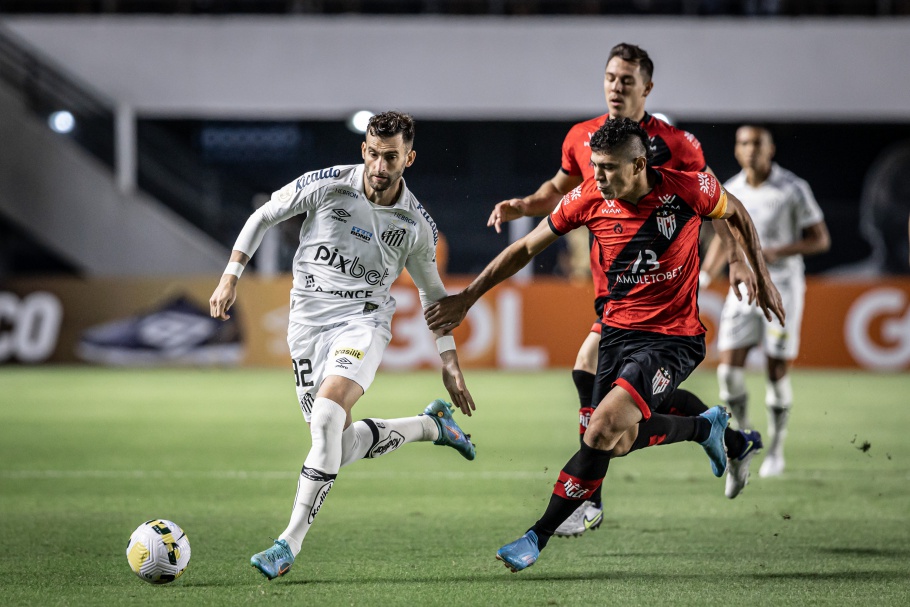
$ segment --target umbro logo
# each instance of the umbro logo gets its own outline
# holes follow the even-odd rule
[[[354,364],[349,359],[345,357],[341,357],[341,358],[336,359],[336,365],[341,366],[345,366],[345,367]]]
[[[346,224],[346,219],[351,217],[350,213],[343,209],[332,209],[331,211],[332,215],[332,219]]]

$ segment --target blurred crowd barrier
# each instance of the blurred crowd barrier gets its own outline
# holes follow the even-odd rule
[[[0,364],[82,363],[126,366],[197,365],[290,366],[286,340],[290,275],[269,279],[243,277],[233,318],[225,323],[208,317],[208,299],[217,282],[213,277],[169,279],[19,279],[0,289]],[[460,359],[465,367],[532,370],[573,365],[577,349],[594,320],[591,286],[554,279],[538,279],[528,283],[506,282],[489,293],[472,309],[465,323],[455,331]],[[798,366],[899,371],[910,370],[910,278],[879,279],[864,281],[809,278]],[[384,357],[384,369],[403,370],[438,367],[438,356],[432,335],[426,329],[415,288],[402,280],[391,289],[398,305],[392,330],[394,338]],[[716,364],[716,329],[725,293],[722,287],[713,287],[700,294],[700,312],[708,331],[708,365]],[[459,290],[468,280],[448,280],[450,291]]]

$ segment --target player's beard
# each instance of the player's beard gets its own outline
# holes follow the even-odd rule
[[[371,188],[376,191],[386,191],[396,185],[402,173],[393,174],[391,172],[381,176],[386,179],[374,180],[375,174],[368,172],[367,178]]]

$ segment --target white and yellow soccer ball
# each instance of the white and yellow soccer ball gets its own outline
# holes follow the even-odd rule
[[[180,577],[188,565],[191,554],[189,539],[183,530],[171,520],[155,519],[143,523],[131,534],[126,551],[126,555],[131,569],[140,579],[153,584],[166,584]]]

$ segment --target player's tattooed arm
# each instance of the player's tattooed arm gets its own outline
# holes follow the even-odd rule
[[[493,287],[510,277],[530,262],[530,260],[560,237],[550,229],[548,221],[545,219],[531,232],[508,247],[493,260],[473,282],[460,293],[445,298],[425,308],[425,318],[431,330],[452,330],[462,322],[468,311],[479,298]]]
[[[740,283],[745,287],[748,300],[751,304],[755,300],[757,285],[755,274],[745,262],[742,251],[725,220],[713,220],[712,225],[715,230],[716,238],[711,241],[702,266],[709,282],[718,274],[725,258],[727,264],[730,284],[736,297],[741,300],[742,296],[739,287]]]
[[[766,318],[772,321],[772,315],[777,317],[781,323],[785,324],[785,314],[780,294],[770,278],[762,252],[759,237],[751,218],[742,203],[733,195],[727,192],[728,200],[727,211],[721,219],[726,219],[733,234],[746,254],[754,271],[757,284],[756,303],[763,311]]]

